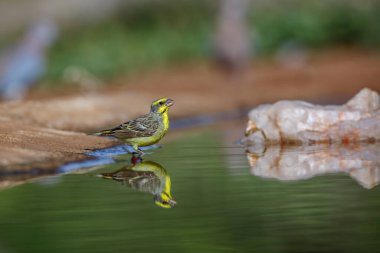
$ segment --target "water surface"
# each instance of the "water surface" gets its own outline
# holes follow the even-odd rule
[[[163,208],[155,203],[151,189],[141,191],[124,180],[105,179],[97,175],[104,173],[112,173],[124,166],[130,166],[130,156],[122,156],[122,163],[95,167],[72,174],[66,174],[0,191],[0,252],[199,252],[378,252],[380,244],[380,187],[364,187],[345,171],[335,170],[328,173],[316,173],[308,177],[282,181],[280,177],[264,176],[255,169],[246,154],[245,149],[234,145],[227,131],[199,131],[171,141],[144,158],[157,164],[164,169],[171,182],[170,192],[177,204],[170,208]],[[145,175],[155,181],[153,172]]]

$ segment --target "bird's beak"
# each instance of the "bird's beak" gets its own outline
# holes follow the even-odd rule
[[[170,208],[174,207],[177,203],[175,200],[171,199],[167,201],[165,201],[155,200],[155,204],[161,207],[166,208]]]
[[[177,203],[175,200],[171,199],[167,202],[171,207],[172,207],[176,205]]]
[[[174,105],[174,100],[170,99],[167,99],[166,103],[165,101],[165,105],[169,107],[173,105]]]

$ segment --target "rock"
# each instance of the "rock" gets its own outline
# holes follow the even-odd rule
[[[254,150],[248,149],[247,156],[251,169],[251,174],[265,178],[273,178],[284,181],[309,179],[315,176],[331,173],[347,173],[365,188],[369,189],[374,187],[380,183],[380,148],[378,144],[360,145],[338,145],[340,146],[331,145],[286,146],[274,145],[269,146],[263,151],[259,151],[255,146]]]
[[[378,93],[367,88],[361,90],[358,94],[345,104],[341,106],[322,106],[300,101],[280,101],[271,105],[262,105],[252,110],[249,114],[249,120],[246,132],[246,140],[248,144],[258,142],[258,141],[275,144],[292,143],[304,144],[321,143],[343,143],[374,142],[380,139],[380,99]]]

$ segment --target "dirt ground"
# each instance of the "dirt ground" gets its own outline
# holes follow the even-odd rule
[[[89,149],[100,148],[116,144],[110,140],[87,135],[82,132],[89,133],[115,125],[141,114],[148,113],[150,102],[159,97],[170,97],[176,101],[170,112],[171,118],[178,118],[256,106],[261,103],[272,102],[283,99],[301,99],[321,103],[343,103],[365,86],[380,92],[380,53],[374,51],[347,50],[330,50],[310,55],[304,64],[296,68],[284,65],[272,60],[264,60],[255,62],[248,68],[240,73],[228,74],[206,63],[194,63],[157,69],[127,77],[119,77],[110,84],[87,93],[75,88],[64,89],[58,88],[48,91],[36,88],[24,102],[9,102],[0,104],[0,171],[19,168],[26,164],[43,164],[47,162],[55,165],[82,158],[82,153]]]

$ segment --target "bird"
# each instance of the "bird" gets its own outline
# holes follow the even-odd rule
[[[168,114],[169,107],[170,107],[174,104],[174,100],[167,98],[162,98],[154,101],[151,105],[150,112],[147,114],[121,124],[115,128],[104,130],[94,134],[98,136],[109,136],[114,137],[132,146],[135,151],[142,156],[146,154],[141,151],[140,147],[148,146],[155,144],[161,140],[167,132],[170,124]]]
[[[163,208],[170,208],[174,207],[177,203],[173,198],[171,194],[171,180],[169,175],[165,168],[161,165],[153,161],[143,161],[142,159],[135,162],[131,159],[132,164],[125,165],[125,163],[120,163],[122,167],[118,170],[110,173],[102,173],[98,176],[104,179],[111,179],[118,182],[124,183],[133,189],[137,190],[141,192],[145,192],[153,194],[153,200],[155,204]]]

